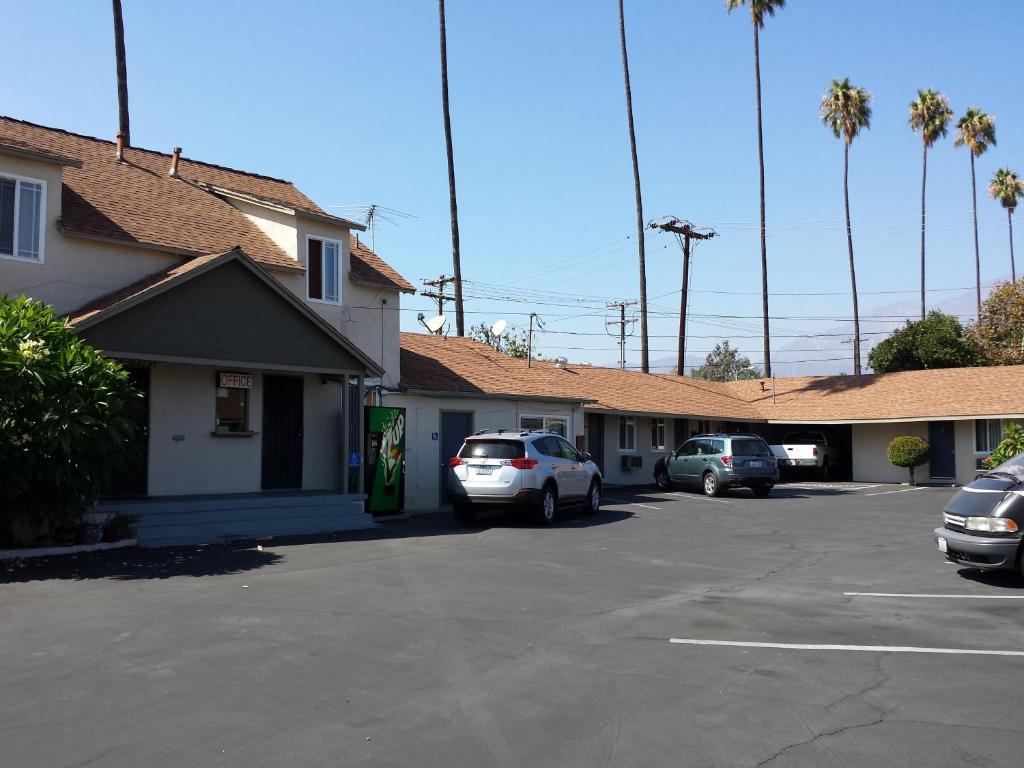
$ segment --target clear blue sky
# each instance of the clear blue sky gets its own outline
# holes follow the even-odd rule
[[[133,142],[163,151],[180,144],[190,157],[288,178],[323,206],[377,203],[417,216],[377,229],[377,251],[413,282],[450,271],[450,239],[438,69],[437,8],[434,2],[124,2]],[[984,193],[984,185],[1000,164],[1024,172],[1024,86],[1015,57],[1024,23],[1024,4],[1011,0],[973,4],[949,0],[859,0],[855,3],[793,0],[769,22],[761,37],[767,177],[771,292],[837,292],[838,296],[772,296],[772,316],[850,317],[841,189],[841,144],[819,123],[817,107],[831,77],[848,76],[875,95],[873,125],[851,150],[851,195],[863,314],[916,307],[921,144],[907,125],[907,106],[919,87],[945,91],[957,115],[975,103],[997,117],[998,147],[978,161],[983,282],[1009,275],[1006,216]],[[615,1],[448,2],[448,49],[464,275],[469,281],[552,292],[531,303],[470,299],[468,321],[506,319],[521,325],[533,309],[555,330],[602,333],[601,299],[637,297],[633,201]],[[726,335],[760,363],[759,328],[760,288],[752,36],[747,14],[727,15],[720,0],[626,0],[627,29],[646,219],[672,213],[716,228],[722,236],[696,251],[691,313],[750,316],[738,323],[695,317],[690,350],[701,352]],[[0,78],[0,113],[92,135],[114,137],[117,113],[110,3],[105,0],[0,0],[7,62],[17,62],[17,76]],[[929,153],[929,287],[964,288],[973,285],[968,156],[949,137]],[[648,236],[648,276],[653,336],[671,336],[676,331],[680,261],[674,241],[653,233]],[[545,333],[538,341],[542,351],[600,363],[618,360],[615,343],[606,336]],[[810,344],[783,334],[845,332],[844,323],[778,319],[773,347],[808,348]],[[432,315],[431,301],[406,297],[403,325],[413,330],[417,309]],[[793,359],[847,356],[837,338]],[[672,338],[651,338],[652,358],[671,357]],[[468,295],[524,295],[515,289],[466,286]],[[928,300],[936,304],[965,292],[937,290]],[[629,363],[639,363],[635,336]],[[868,294],[905,289],[903,296]]]

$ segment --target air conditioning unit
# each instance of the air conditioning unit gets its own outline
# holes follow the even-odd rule
[[[642,468],[642,456],[638,455],[621,455],[621,469],[627,472],[636,469]]]

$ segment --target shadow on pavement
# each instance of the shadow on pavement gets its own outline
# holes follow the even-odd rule
[[[1003,589],[1024,590],[1024,578],[1017,572],[1008,570],[986,571],[973,568],[960,568],[957,573],[963,578],[990,587]]]

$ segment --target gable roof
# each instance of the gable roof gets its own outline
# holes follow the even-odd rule
[[[350,251],[351,255],[350,276],[356,282],[375,287],[391,288],[403,293],[415,294],[416,290],[409,282],[355,236],[350,236]]]
[[[920,420],[1024,415],[1024,366],[946,369],[870,375],[778,378],[773,381],[769,379],[732,382],[714,382],[666,374],[645,374],[635,371],[571,364],[561,371],[548,361],[534,361],[528,369],[525,361],[512,358],[468,338],[446,338],[419,333],[401,333],[402,388],[412,393],[447,393],[539,397],[545,394],[576,397],[588,411],[679,417],[711,417],[729,420],[792,423]]]

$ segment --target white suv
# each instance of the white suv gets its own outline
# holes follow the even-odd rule
[[[599,509],[602,478],[599,469],[586,452],[579,452],[567,441],[555,433],[543,431],[498,430],[477,433],[467,438],[457,456],[450,459],[449,492],[455,517],[462,524],[473,523],[478,507],[496,505],[530,508],[542,524],[551,524],[560,505],[582,505],[587,514],[595,514]]]

